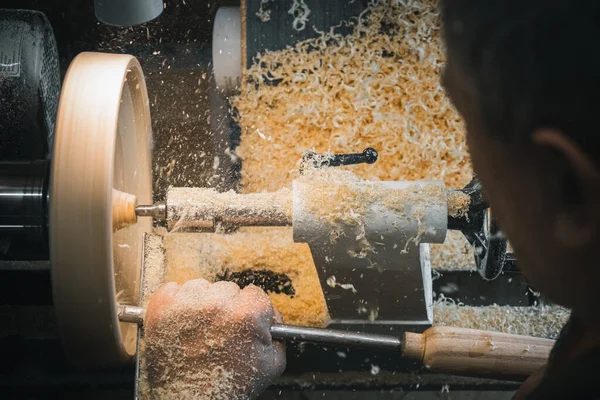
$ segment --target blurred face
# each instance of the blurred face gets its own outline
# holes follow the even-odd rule
[[[555,302],[570,307],[580,307],[586,303],[585,293],[590,281],[584,278],[588,267],[583,253],[564,246],[556,234],[556,222],[553,216],[560,214],[560,202],[555,199],[548,184],[552,179],[552,168],[548,168],[547,152],[534,145],[515,146],[486,132],[484,128],[467,81],[449,59],[444,79],[444,84],[451,99],[465,120],[467,128],[467,140],[471,155],[474,170],[483,186],[485,195],[503,230],[508,236],[517,256],[519,267],[532,285]]]

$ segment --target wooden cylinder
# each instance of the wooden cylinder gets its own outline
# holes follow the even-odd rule
[[[523,381],[531,374],[545,365],[554,344],[553,340],[488,331],[448,327],[433,327],[420,334],[407,332],[404,336],[402,352],[404,358],[421,362],[427,368],[434,372],[458,375],[517,381]]]
[[[137,222],[137,216],[135,210],[137,204],[137,200],[136,196],[131,194],[122,192],[113,188],[112,200],[112,210],[113,232],[124,228]]]

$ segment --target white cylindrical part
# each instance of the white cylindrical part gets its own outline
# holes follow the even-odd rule
[[[345,215],[331,213],[331,205],[335,205],[349,200],[335,196],[336,191],[332,190],[330,199],[319,198],[315,204],[315,187],[308,181],[296,180],[293,187],[293,218],[294,240],[328,248],[328,252],[335,253],[332,248],[339,248],[340,254],[346,254],[351,249],[361,249],[376,254],[385,249],[392,252],[405,252],[408,245],[424,243],[444,243],[448,222],[447,196],[443,182],[418,181],[414,182],[395,181],[385,182],[373,182],[363,181],[352,185],[352,196],[362,199],[362,204],[353,205]]]
[[[371,233],[379,237],[393,236],[399,234],[405,237],[401,239],[404,245],[405,240],[411,240],[417,243],[443,243],[446,237],[448,216],[446,191],[443,182],[430,182],[391,181],[378,183],[383,186],[387,194],[381,198],[376,199],[367,210],[365,229],[367,234]]]
[[[220,7],[217,12],[214,23],[212,49],[214,76],[217,87],[224,95],[229,96],[234,94],[239,91],[241,80],[242,65],[241,42],[241,20],[239,7]]]

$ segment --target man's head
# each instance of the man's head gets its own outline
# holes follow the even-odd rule
[[[447,56],[444,84],[453,102],[466,121],[468,142],[474,167],[494,211],[517,253],[520,267],[533,285],[556,302],[574,308],[586,318],[600,321],[594,290],[600,282],[600,137],[600,4],[594,1],[534,0],[441,0]]]

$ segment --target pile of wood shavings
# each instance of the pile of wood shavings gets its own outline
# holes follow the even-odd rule
[[[463,192],[457,191],[449,191],[447,195],[448,197],[448,212],[449,216],[457,218],[465,217],[469,211],[469,207],[471,203],[471,197]]]
[[[192,279],[203,278],[209,281],[215,281],[219,275],[223,275],[227,272],[268,269],[274,272],[286,274],[291,280],[295,293],[293,297],[282,293],[268,293],[274,305],[282,314],[286,323],[313,326],[322,326],[326,324],[328,316],[325,300],[308,246],[303,243],[294,243],[291,230],[286,228],[245,228],[233,234],[187,233],[178,233],[165,235],[164,246],[167,263],[166,282],[173,281],[181,284]]]
[[[253,66],[244,72],[246,80],[240,95],[233,100],[242,130],[242,141],[236,152],[242,159],[242,190],[247,193],[277,190],[282,187],[290,187],[292,180],[298,176],[297,161],[308,148],[319,152],[354,153],[373,146],[381,156],[375,164],[358,166],[352,169],[359,177],[372,180],[443,180],[449,188],[462,188],[471,180],[472,172],[465,142],[463,123],[440,85],[440,75],[444,61],[440,33],[440,21],[435,0],[414,1],[406,5],[392,0],[385,0],[364,11],[358,20],[346,23],[355,27],[352,34],[345,36],[336,33],[334,28],[315,39],[304,41],[283,51],[267,52],[258,56]],[[475,269],[472,249],[461,234],[449,234],[446,244],[431,246],[433,267],[443,269]]]
[[[570,314],[568,310],[562,307],[556,306],[520,307],[494,305],[482,307],[467,306],[456,304],[446,299],[434,303],[434,325],[497,331],[506,333],[556,339],[568,319]]]
[[[445,242],[442,244],[430,244],[430,259],[432,267],[437,270],[462,270],[475,271],[476,267],[473,248],[469,242],[465,238],[461,231],[448,230]]]
[[[258,56],[255,65],[245,72],[246,83],[233,103],[239,114],[238,122],[242,128],[242,140],[237,152],[243,159],[243,187],[246,192],[272,191],[288,185],[297,175],[295,164],[305,150],[314,148],[318,152],[349,153],[372,147],[378,150],[381,158],[371,167],[357,169],[356,173],[364,178],[374,180],[409,180],[442,179],[449,187],[461,188],[470,181],[472,174],[464,138],[463,123],[443,91],[439,81],[443,62],[437,4],[431,0],[407,2],[407,6],[395,1],[387,0],[361,14],[358,22],[354,22],[354,32],[347,36],[335,33],[334,29],[282,51],[265,53]]]

